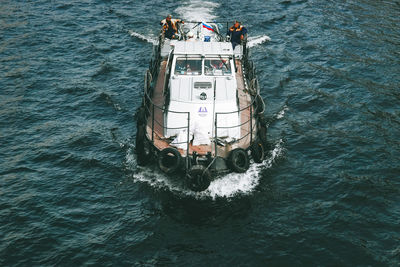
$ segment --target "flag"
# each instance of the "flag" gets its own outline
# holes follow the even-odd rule
[[[204,23],[202,23],[202,27],[212,31],[214,31],[214,30],[211,26]]]

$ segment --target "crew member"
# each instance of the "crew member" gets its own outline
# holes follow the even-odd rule
[[[164,34],[165,38],[172,39],[174,39],[176,34],[178,30],[177,25],[177,23],[184,23],[184,21],[179,19],[172,19],[172,17],[173,16],[169,15],[159,23],[162,25],[164,32]]]
[[[240,44],[241,42],[244,38],[247,33],[247,29],[243,26],[241,25],[239,21],[235,21],[234,25],[228,29],[227,36],[229,36],[232,44],[233,49],[235,49],[236,45]]]

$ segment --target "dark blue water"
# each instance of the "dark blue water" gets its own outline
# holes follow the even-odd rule
[[[225,1],[206,2],[198,0],[178,1],[16,1],[2,0],[0,4],[0,266],[62,266],[85,265],[146,266],[265,266],[269,265],[400,266],[400,1],[350,0],[328,1],[317,0]],[[252,166],[245,175],[231,174],[213,182],[207,192],[195,194],[179,187],[154,167],[137,168],[134,152],[135,123],[132,116],[140,103],[144,75],[159,27],[158,22],[168,13],[187,19],[222,20],[241,19],[249,30],[252,43],[252,54],[267,108],[266,113],[269,122],[268,137],[273,145],[266,163]],[[268,34],[272,42],[262,42]]]

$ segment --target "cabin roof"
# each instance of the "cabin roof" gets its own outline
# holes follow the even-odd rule
[[[228,42],[209,42],[195,41],[191,42],[187,41],[180,41],[175,43],[174,54],[177,55],[233,55],[232,43]]]

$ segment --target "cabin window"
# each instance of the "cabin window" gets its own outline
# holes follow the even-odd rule
[[[178,58],[176,59],[175,70],[175,75],[201,75],[202,68],[202,63],[201,59],[183,58]]]
[[[229,58],[224,57],[220,57],[218,58],[206,58],[204,61],[204,67],[205,75],[210,75],[214,76],[223,75],[230,75],[232,74],[231,69]]]

